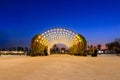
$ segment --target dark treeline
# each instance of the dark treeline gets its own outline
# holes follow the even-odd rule
[[[11,47],[9,48],[1,48],[0,51],[7,51],[5,50],[10,51],[23,51],[28,52],[29,50],[29,48],[27,47]]]
[[[68,49],[67,51],[65,47],[60,48],[56,45],[58,44],[54,44],[52,48],[50,49],[50,53],[55,54],[61,54],[59,53],[63,54],[68,52]]]
[[[110,53],[120,53],[120,38],[116,39],[112,42],[106,44],[106,46]]]

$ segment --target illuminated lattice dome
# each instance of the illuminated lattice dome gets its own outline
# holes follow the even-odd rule
[[[31,43],[31,54],[34,55],[42,55],[46,54],[44,52],[46,49],[49,56],[50,54],[50,49],[53,45],[58,43],[62,43],[68,46],[69,50],[69,53],[74,54],[80,54],[85,52],[86,48],[86,42],[85,38],[81,35],[80,34],[76,34],[76,33],[70,30],[63,28],[53,28],[55,29],[50,29],[41,34],[35,35],[32,40]]]

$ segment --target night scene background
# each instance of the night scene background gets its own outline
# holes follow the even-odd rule
[[[42,33],[47,30],[51,28],[66,28],[71,30],[77,33],[79,33],[85,37],[89,45],[90,44],[94,44],[92,45],[101,44],[105,44],[112,41],[116,38],[120,38],[120,0],[0,0],[0,48],[6,48],[10,47],[21,46],[25,47],[25,46],[29,47],[31,39],[37,34]]]

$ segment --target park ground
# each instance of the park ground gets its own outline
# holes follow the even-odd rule
[[[10,55],[4,56],[5,55],[0,56],[0,80],[120,80],[120,56],[112,55],[106,55],[102,54],[97,57],[85,56],[87,57],[79,56],[62,55],[58,55],[42,56],[37,57],[19,56],[8,56]]]

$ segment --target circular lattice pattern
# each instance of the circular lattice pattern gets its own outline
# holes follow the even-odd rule
[[[51,42],[56,40],[60,41],[58,40],[69,42],[71,42],[73,38],[73,37],[77,34],[73,32],[73,31],[61,28],[54,28],[56,29],[52,29],[45,31],[47,32],[42,33],[41,35],[49,41],[47,42]]]
[[[49,52],[51,47],[55,44],[60,43],[62,43],[68,46],[70,52],[74,54],[76,54],[85,52],[86,46],[86,42],[85,38],[81,35],[80,34],[76,34],[76,33],[70,30],[63,28],[52,28],[54,29],[50,29],[41,34],[36,35],[32,40],[31,45],[31,52],[34,54],[38,53],[41,54],[41,53],[44,54],[44,50],[45,50],[47,49],[49,54],[51,53]]]

